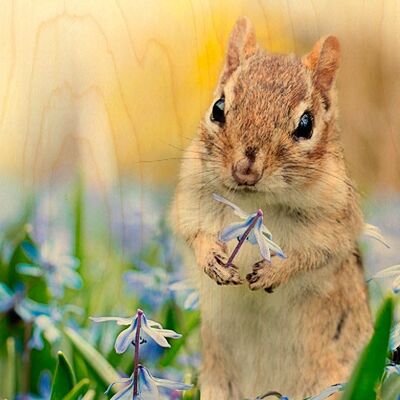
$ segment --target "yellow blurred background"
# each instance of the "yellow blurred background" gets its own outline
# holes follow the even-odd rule
[[[198,122],[212,98],[212,93],[222,64],[228,36],[235,21],[240,15],[247,15],[253,23],[260,43],[271,52],[306,53],[318,38],[329,33],[337,35],[342,43],[342,64],[338,81],[340,108],[340,124],[349,167],[359,186],[366,192],[383,188],[400,189],[400,1],[297,1],[235,0],[231,1],[179,0],[172,1],[160,0],[90,0],[6,0],[1,2],[0,25],[0,174],[17,178],[27,190],[42,183],[67,179],[82,168],[87,180],[100,187],[116,182],[124,176],[135,176],[145,185],[171,185],[175,181],[182,150],[195,133]]]

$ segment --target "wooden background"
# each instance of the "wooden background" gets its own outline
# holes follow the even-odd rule
[[[270,51],[304,53],[322,35],[333,33],[339,37],[343,51],[343,60],[338,83],[341,110],[340,121],[349,166],[358,184],[367,192],[383,188],[400,189],[400,1],[300,1],[236,0],[232,1],[180,0],[127,0],[123,1],[99,0],[3,0],[0,4],[0,175],[18,179],[25,190],[55,181],[69,180],[81,167],[88,182],[101,187],[116,182],[124,176],[136,176],[144,185],[169,185],[174,183],[181,153],[176,147],[184,147],[195,132],[199,119],[207,107],[222,63],[228,35],[237,17],[246,14],[253,21],[260,43]]]

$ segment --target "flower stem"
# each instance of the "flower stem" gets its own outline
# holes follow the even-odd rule
[[[139,309],[137,311],[137,325],[135,337],[135,342],[134,363],[134,383],[133,398],[138,395],[138,373],[140,349],[140,334],[143,311]]]
[[[263,214],[262,210],[260,209],[259,208],[256,215],[244,233],[241,237],[238,243],[232,252],[232,253],[227,262],[227,267],[231,266],[233,261],[244,242],[256,224],[259,218],[262,218]]]

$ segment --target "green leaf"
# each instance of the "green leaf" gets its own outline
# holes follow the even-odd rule
[[[77,400],[82,396],[88,391],[90,382],[88,379],[84,378],[74,386],[72,390],[64,397],[64,400]]]
[[[78,333],[71,329],[65,326],[64,331],[66,335],[71,342],[73,346],[78,352],[86,361],[102,380],[105,385],[107,386],[116,380],[120,378],[118,374],[115,370],[101,354],[93,347],[82,337]]]
[[[7,361],[5,374],[6,374],[4,382],[5,382],[5,390],[4,394],[5,398],[13,399],[15,396],[16,374],[16,362],[15,343],[15,339],[12,337],[8,337],[6,342],[7,356]]]
[[[165,367],[169,366],[175,359],[178,356],[180,351],[185,344],[188,339],[190,335],[200,324],[200,317],[196,312],[189,320],[185,330],[182,332],[182,337],[178,340],[171,343],[171,347],[168,352],[166,352],[164,356],[160,361],[160,366]]]
[[[61,351],[57,353],[58,358],[51,389],[51,400],[58,400],[63,398],[74,388],[75,382],[75,378],[72,370],[70,365]]]
[[[384,371],[392,321],[393,317],[394,303],[392,297],[387,297],[381,306],[376,319],[374,333],[369,343],[363,351],[359,360],[347,385],[341,400],[375,400],[377,395],[376,390]]]
[[[94,390],[92,389],[88,391],[82,398],[82,400],[93,400],[95,398],[96,394]]]
[[[381,398],[384,400],[398,400],[398,397],[400,393],[400,376],[396,373],[392,373],[385,379],[382,385],[381,392]]]

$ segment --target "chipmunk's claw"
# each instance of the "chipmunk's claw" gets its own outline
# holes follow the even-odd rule
[[[253,269],[251,273],[247,274],[246,279],[248,281],[250,290],[255,290],[264,289],[268,293],[273,293],[274,289],[280,285],[279,275],[278,275],[276,270],[272,267],[271,263],[265,260],[262,260],[253,265]]]
[[[243,283],[243,279],[240,277],[238,269],[235,265],[231,265],[227,266],[227,257],[225,254],[213,251],[210,255],[204,268],[205,273],[219,285],[239,285]]]

